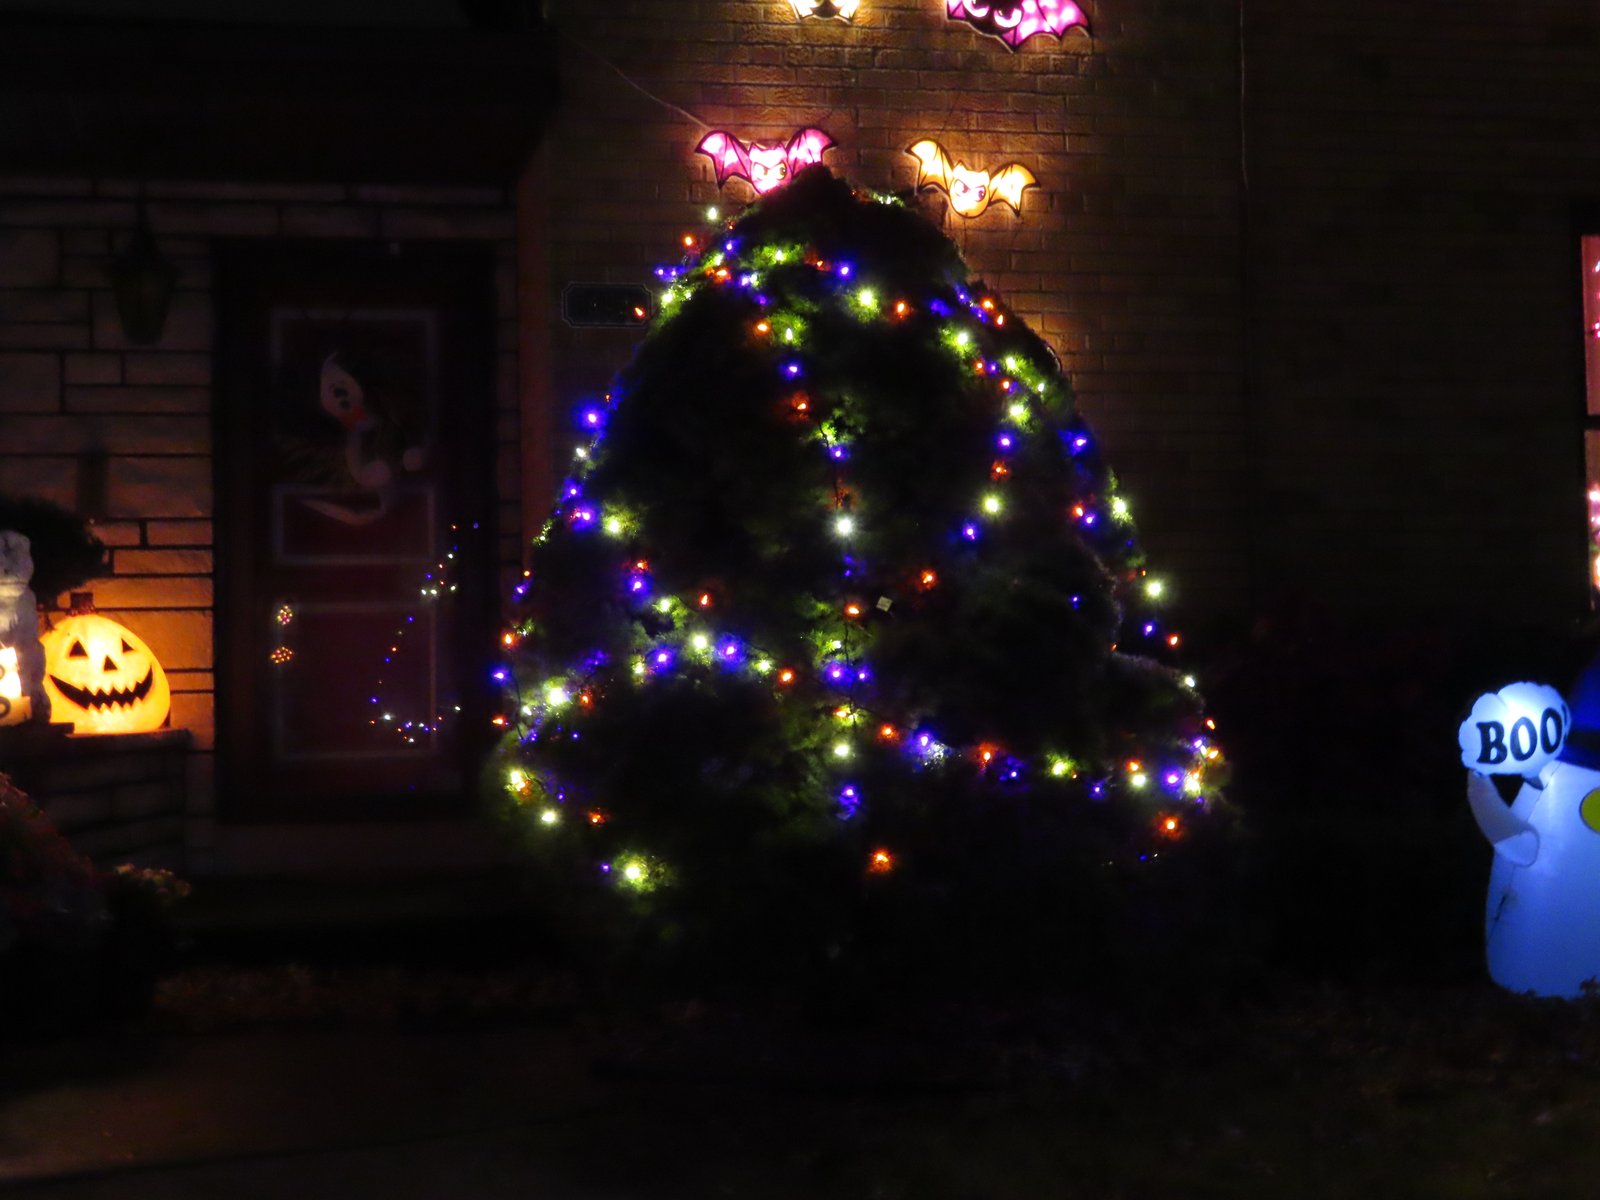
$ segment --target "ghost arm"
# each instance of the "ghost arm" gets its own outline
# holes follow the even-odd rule
[[[1501,800],[1491,780],[1481,773],[1472,772],[1468,774],[1467,797],[1470,809],[1479,827],[1494,848],[1495,852],[1517,866],[1531,866],[1539,855],[1539,839],[1536,831],[1512,812]]]

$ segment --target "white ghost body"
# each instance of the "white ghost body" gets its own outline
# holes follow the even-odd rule
[[[1600,982],[1600,772],[1558,760],[1540,773],[1544,787],[1525,782],[1508,810],[1485,777],[1469,778],[1469,799],[1478,822],[1495,847],[1486,907],[1486,954],[1489,973],[1496,983],[1513,992],[1572,998],[1583,995],[1586,981]]]

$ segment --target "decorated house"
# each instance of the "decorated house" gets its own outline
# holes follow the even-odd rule
[[[495,738],[504,607],[583,433],[570,415],[605,389],[656,316],[676,263],[730,217],[811,163],[920,208],[1053,351],[1131,500],[1147,547],[1173,581],[1172,612],[1193,628],[1240,626],[1288,596],[1310,596],[1328,611],[1451,628],[1558,627],[1588,611],[1600,497],[1600,132],[1600,14],[1575,0],[1418,6],[1145,0],[856,0],[718,0],[600,5],[585,0],[203,5],[182,0],[33,0],[0,14],[0,493],[50,499],[88,518],[111,554],[91,604],[132,636],[81,658],[98,667],[140,649],[163,669],[171,704],[156,728],[0,743],[1,762],[90,853],[168,861],[198,875],[468,866],[500,852],[478,817],[477,768]],[[74,598],[39,597],[61,627]]]

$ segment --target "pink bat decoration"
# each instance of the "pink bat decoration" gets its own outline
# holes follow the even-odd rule
[[[998,37],[1012,50],[1016,50],[1027,40],[1037,34],[1048,34],[1061,38],[1069,28],[1081,27],[1087,32],[1087,20],[1078,5],[1071,0],[946,0],[948,18],[966,21],[979,31]]]
[[[785,183],[801,167],[821,162],[823,152],[834,145],[833,139],[821,129],[809,127],[800,130],[786,143],[751,142],[747,145],[733,135],[720,130],[707,134],[696,147],[697,152],[708,156],[712,162],[719,187],[730,177],[745,179],[761,195]]]

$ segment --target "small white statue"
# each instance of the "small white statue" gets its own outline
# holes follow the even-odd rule
[[[50,699],[44,689],[44,652],[39,639],[39,626],[36,597],[29,586],[34,569],[29,538],[15,530],[0,530],[0,643],[14,652],[15,662],[10,668],[20,673],[19,697],[31,703],[31,720],[47,722],[51,711]],[[18,701],[0,697],[0,705],[9,711]],[[0,712],[0,723],[5,723],[7,712]],[[7,654],[5,660],[9,664],[13,655]]]

